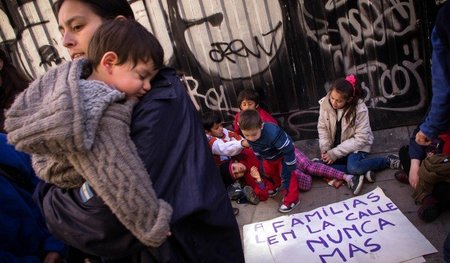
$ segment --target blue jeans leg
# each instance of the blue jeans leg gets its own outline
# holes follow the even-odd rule
[[[368,154],[369,153],[360,151],[361,152],[353,153],[349,154],[347,164],[347,170],[349,174],[360,175],[364,174],[370,170],[374,171],[384,169],[388,167],[389,163],[386,157],[377,157],[367,158]]]
[[[347,166],[343,164],[331,164],[331,168],[332,167],[337,170],[342,172],[347,173]]]

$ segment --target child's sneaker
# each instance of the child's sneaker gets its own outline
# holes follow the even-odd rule
[[[371,183],[374,183],[375,181],[375,177],[376,179],[375,173],[372,171],[370,170],[366,172],[364,176],[367,181]]]
[[[278,193],[279,188],[275,188],[275,189],[268,190],[269,197],[275,197]]]
[[[284,204],[284,201],[283,204],[280,206],[279,211],[279,212],[283,213],[287,213],[293,210],[300,202],[300,200],[298,200],[298,201],[294,203]]]
[[[348,185],[354,195],[358,195],[360,192],[361,191],[364,179],[364,175],[359,175],[361,176],[355,175],[349,183],[348,181]]]
[[[250,186],[246,186],[243,188],[243,192],[249,203],[256,205],[258,204],[260,200],[259,199],[256,195],[256,194]]]
[[[231,200],[236,200],[240,199],[243,195],[242,189],[240,184],[238,183],[240,182],[236,182],[231,185],[230,184],[227,188],[228,195]]]
[[[402,169],[402,166],[399,157],[396,155],[391,154],[386,157],[389,163],[389,167],[392,169]]]

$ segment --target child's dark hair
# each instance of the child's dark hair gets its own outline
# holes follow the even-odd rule
[[[262,121],[260,116],[257,110],[249,109],[248,109],[241,112],[240,115],[238,123],[240,129],[243,130],[251,130],[261,128],[262,124]]]
[[[255,90],[250,88],[247,88],[243,90],[238,94],[237,101],[240,108],[240,106],[243,100],[249,100],[254,101],[256,105],[259,105],[260,101],[259,93]]]
[[[347,102],[346,104],[344,109],[346,113],[345,116],[346,120],[352,125],[354,124],[356,116],[356,108],[360,98],[362,97],[362,89],[360,88],[354,75],[350,75],[344,78],[340,78],[335,81],[334,82],[329,91],[330,94],[334,90],[343,96],[343,97]],[[351,98],[348,102],[347,100]]]
[[[163,67],[164,61],[164,51],[158,40],[143,26],[134,20],[118,19],[105,21],[97,30],[92,38],[89,45],[87,57],[93,68],[98,66],[104,54],[111,50],[116,53],[118,57],[118,66],[130,61],[135,66],[141,61],[146,63],[152,60],[155,69],[159,69]]]
[[[223,122],[222,121],[221,117],[218,112],[214,111],[210,111],[212,112],[207,112],[202,115],[202,121],[204,129],[204,130],[209,131],[210,131],[215,124],[219,124]]]

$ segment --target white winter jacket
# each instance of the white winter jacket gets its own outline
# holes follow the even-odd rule
[[[329,101],[329,94],[320,100],[319,99],[320,109],[320,113],[318,122],[319,146],[322,153],[327,152],[332,161],[344,157],[353,152],[363,151],[369,153],[374,139],[370,125],[368,109],[363,100],[359,100],[356,109],[356,120],[352,127],[345,117],[346,112],[344,112],[341,122],[342,127],[341,140],[340,144],[332,149],[335,138],[337,114],[335,109],[333,109]]]

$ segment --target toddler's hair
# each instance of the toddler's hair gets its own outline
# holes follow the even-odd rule
[[[356,116],[356,107],[359,101],[362,96],[362,89],[360,88],[354,75],[350,75],[345,78],[340,78],[335,80],[329,91],[330,94],[334,90],[343,96],[343,97],[347,102],[344,108],[345,112],[345,117],[348,122],[352,125],[354,124]],[[351,98],[348,102],[347,100]]]
[[[262,121],[259,114],[257,110],[249,109],[248,109],[241,112],[240,115],[238,123],[240,129],[243,130],[250,130],[257,129],[261,128],[262,124]]]
[[[141,61],[146,63],[152,60],[155,69],[161,69],[164,65],[164,52],[162,47],[154,35],[138,22],[134,20],[118,19],[105,21],[97,30],[94,34],[88,48],[88,53],[87,57],[93,68],[98,66],[104,54],[110,51],[117,53],[119,66],[130,61],[135,67]]]
[[[259,105],[260,101],[259,94],[256,90],[249,88],[245,88],[247,89],[242,90],[238,95],[237,101],[240,108],[240,106],[243,100],[249,100],[254,101],[256,105]]]
[[[204,130],[209,131],[211,131],[212,127],[216,124],[218,124],[222,123],[222,120],[220,115],[215,111],[210,111],[212,112],[207,112],[202,115],[202,121],[204,129]]]

